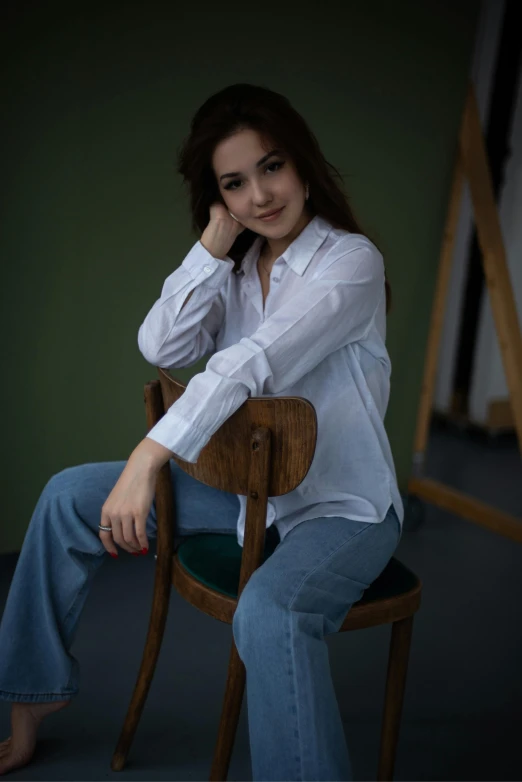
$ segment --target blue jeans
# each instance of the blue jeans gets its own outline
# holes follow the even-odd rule
[[[233,621],[233,637],[247,673],[246,693],[253,780],[352,780],[352,773],[343,727],[331,676],[325,634],[337,632],[350,608],[385,567],[400,540],[400,525],[392,505],[383,523],[364,523],[338,517],[326,517],[304,521],[289,532],[273,553],[253,575],[241,595]],[[36,505],[17,564],[0,627],[0,700],[31,703],[71,699],[79,690],[79,667],[70,650],[91,580],[108,556],[97,535],[102,506],[125,467],[125,461],[79,465],[64,470],[50,478]],[[203,532],[235,534],[239,505],[238,496],[209,487],[191,477],[170,461],[178,524],[178,538]],[[146,523],[149,540],[155,537],[156,517],[154,503]]]

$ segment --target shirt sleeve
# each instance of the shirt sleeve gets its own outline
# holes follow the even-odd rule
[[[329,264],[327,268],[263,322],[251,336],[242,338],[238,343],[216,353],[209,359],[205,371],[197,374],[189,381],[185,391],[147,435],[186,461],[195,463],[201,450],[220,427],[249,397],[282,394],[333,352],[352,342],[362,340],[367,336],[385,292],[383,258],[374,245],[352,248]]]
[[[226,256],[224,260],[214,258],[199,241],[192,248],[179,267],[165,280],[160,297],[154,304],[140,327],[138,334],[138,346],[145,359],[153,365],[171,368],[178,368],[190,366],[215,349],[215,340],[224,319],[225,305],[221,290],[234,266],[234,262]],[[192,296],[183,308],[185,300],[192,290]]]

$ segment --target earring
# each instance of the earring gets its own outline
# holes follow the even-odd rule
[[[309,185],[310,184],[306,183],[305,194],[305,200],[308,200],[309,196]]]

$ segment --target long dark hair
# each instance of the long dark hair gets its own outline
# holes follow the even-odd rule
[[[365,235],[352,212],[341,175],[336,168],[325,159],[315,136],[303,118],[283,95],[263,87],[246,83],[238,83],[227,87],[207,99],[193,117],[189,135],[178,150],[178,170],[188,188],[192,218],[192,227],[195,232],[203,233],[210,219],[210,205],[217,201],[224,203],[212,165],[212,157],[217,144],[241,130],[250,129],[258,132],[262,139],[273,142],[274,146],[283,150],[290,156],[303,183],[308,181],[310,195],[305,207],[312,216],[319,215],[336,228]],[[228,255],[235,263],[235,270],[239,269],[245,254],[259,234],[246,228],[236,239]],[[385,271],[386,313],[391,309],[391,288]]]

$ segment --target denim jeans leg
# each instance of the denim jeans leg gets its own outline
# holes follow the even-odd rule
[[[174,494],[174,504],[176,516],[176,523],[175,546],[180,543],[183,539],[192,535],[210,532],[218,534],[226,534],[237,535],[237,523],[240,507],[239,500],[236,494],[229,493],[209,486],[194,478],[183,470],[177,463],[171,460],[170,464]]]
[[[125,467],[126,460],[85,464],[64,469],[50,479],[41,494],[28,527],[12,581],[0,625],[0,700],[24,702],[45,702],[71,699],[79,690],[79,664],[70,650],[92,579],[108,555],[100,540],[98,527],[101,517],[101,509]],[[171,460],[170,467],[174,491],[178,537],[205,531],[235,533],[239,507],[238,496],[214,489],[194,479]],[[156,537],[156,513],[154,500],[147,521],[147,535],[150,540]]]
[[[383,522],[366,524],[339,517],[326,517],[305,521],[290,531],[273,553],[254,573],[242,593],[233,619],[233,632],[238,652],[245,665],[248,717],[253,780],[353,780],[352,770],[341,717],[330,672],[328,651],[324,638],[325,634],[337,632],[350,608],[383,570],[397,546],[400,536],[400,526],[393,507]]]
[[[102,506],[124,469],[126,461],[71,466],[53,476],[42,491],[29,524],[10,588],[0,627],[0,700],[27,702],[43,702],[69,699],[78,692],[79,674],[77,661],[68,651],[73,641],[77,622],[85,601],[89,585],[96,571],[108,555],[100,540],[97,527],[100,522]]]

